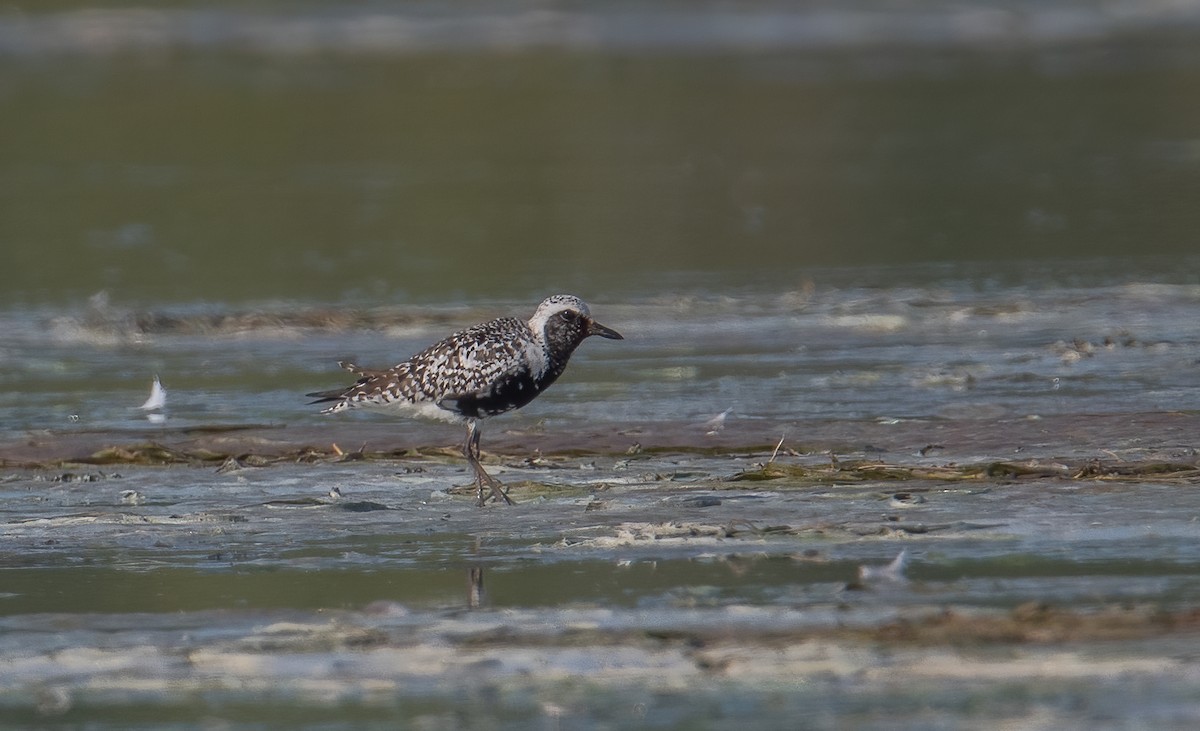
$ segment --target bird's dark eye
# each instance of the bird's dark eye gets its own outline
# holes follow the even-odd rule
[[[567,310],[562,313],[562,317],[565,321],[570,322],[577,320],[579,316],[576,312]]]

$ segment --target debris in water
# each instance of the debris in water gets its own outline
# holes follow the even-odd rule
[[[236,456],[230,455],[224,461],[221,466],[217,468],[216,472],[220,474],[235,472],[244,468],[243,464]]]
[[[899,492],[892,495],[889,500],[890,507],[912,507],[926,502],[926,500],[922,495],[912,492]]]
[[[775,447],[768,462],[769,465],[774,462],[779,452],[782,447],[786,437],[786,433],[781,436],[779,441]]]
[[[706,435],[713,436],[719,434],[725,427],[725,423],[727,418],[732,412],[734,408],[730,407],[704,422],[701,426],[705,429]]]
[[[861,564],[858,571],[858,578],[860,582],[882,581],[903,582],[907,581],[904,572],[907,561],[907,549],[903,549],[890,563],[883,567],[872,567]]]

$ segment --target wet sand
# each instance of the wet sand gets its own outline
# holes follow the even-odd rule
[[[786,421],[730,418],[718,431],[704,424],[660,422],[631,423],[557,432],[546,426],[525,431],[506,428],[503,419],[485,424],[484,451],[496,459],[521,459],[655,454],[770,455],[778,445],[782,456],[838,455],[924,465],[1058,459],[1074,465],[1090,461],[1195,463],[1200,415],[1189,412],[1158,412],[1136,414],[1087,414],[1016,418],[992,417],[944,419],[828,420]],[[246,425],[209,425],[177,429],[148,427],[143,429],[41,431],[0,442],[0,466],[11,468],[47,468],[67,464],[205,464],[233,457],[262,463],[340,460],[364,458],[397,459],[455,455],[460,448],[460,428],[407,420],[352,422],[330,420],[328,426]]]
[[[1070,418],[790,424],[732,420],[715,435],[690,425],[644,424],[580,434],[517,433],[495,428],[486,443],[489,468],[511,486],[517,506],[474,508],[453,430],[350,422],[318,428],[261,427],[39,434],[2,445],[6,579],[0,604],[0,704],[19,724],[108,718],[110,726],[140,727],[133,717],[148,707],[188,725],[199,712],[275,728],[314,728],[331,719],[363,722],[416,706],[429,724],[501,727],[564,723],[712,728],[740,719],[766,729],[802,714],[816,723],[919,728],[950,716],[969,724],[1078,725],[1106,719],[1125,725],[1154,708],[1156,727],[1185,728],[1200,712],[1189,690],[1200,678],[1197,500],[1196,414],[1161,413]],[[909,563],[895,574],[880,569],[903,550]]]

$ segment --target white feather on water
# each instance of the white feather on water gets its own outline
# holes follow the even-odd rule
[[[716,435],[724,429],[727,418],[733,411],[733,407],[730,407],[699,425],[706,430],[706,435]]]
[[[159,378],[156,374],[153,380],[149,397],[139,408],[147,411],[165,409],[166,401],[166,391],[162,386]]]
[[[907,578],[904,573],[908,558],[907,549],[903,549],[890,563],[882,567],[874,567],[863,565],[859,566],[859,580],[864,582],[877,581],[906,582]]]
[[[148,420],[153,423],[162,423],[166,420],[165,411],[167,392],[162,386],[159,376],[155,374],[148,399],[138,408],[151,413],[146,414]]]

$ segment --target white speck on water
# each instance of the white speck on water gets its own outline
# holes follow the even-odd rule
[[[902,549],[900,553],[888,564],[882,567],[873,567],[865,565],[860,565],[858,571],[858,579],[864,582],[877,581],[903,582],[908,580],[904,574],[908,556],[907,549]]]
[[[139,408],[146,411],[160,410],[166,407],[166,391],[162,386],[159,376],[156,374],[152,382],[149,397]]]

